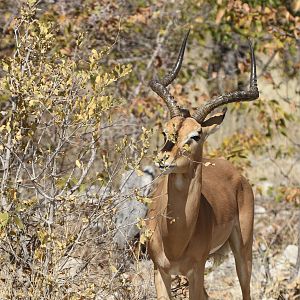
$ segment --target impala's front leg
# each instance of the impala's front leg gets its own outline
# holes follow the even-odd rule
[[[157,298],[159,300],[171,300],[171,276],[165,273],[164,271],[157,268],[155,268],[154,272],[155,288],[156,286]]]
[[[207,300],[208,296],[205,290],[204,285],[204,280],[205,262],[204,262],[199,265],[200,264],[197,264],[188,276],[189,284],[189,300]]]

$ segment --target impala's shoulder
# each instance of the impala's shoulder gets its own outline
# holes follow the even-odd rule
[[[227,168],[234,170],[232,169],[237,170],[232,163],[224,158],[203,158],[202,160],[204,165],[207,166],[212,165],[210,166],[225,167],[229,167]]]
[[[242,176],[239,170],[229,161],[225,159],[221,158],[214,158],[212,159],[204,158],[202,159],[203,165],[203,172],[206,173],[213,173],[217,175],[218,176],[225,178],[231,178],[240,179]]]

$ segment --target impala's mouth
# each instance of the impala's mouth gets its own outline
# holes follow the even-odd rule
[[[163,172],[162,173],[166,175],[171,173],[174,169],[176,166],[177,165],[158,165],[159,169]]]
[[[159,165],[159,169],[162,170],[166,170],[175,168],[175,165]]]
[[[171,168],[173,168],[177,165],[171,162],[171,164],[169,164],[163,161],[156,161],[155,164],[160,170],[165,170]]]

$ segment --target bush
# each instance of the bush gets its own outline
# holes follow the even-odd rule
[[[100,288],[104,291],[112,289],[110,275],[115,273],[114,261],[116,257],[114,248],[111,242],[114,228],[113,217],[117,204],[132,196],[133,191],[121,195],[117,191],[118,177],[123,169],[137,169],[147,147],[148,134],[146,130],[137,130],[130,141],[126,136],[127,131],[119,121],[122,116],[122,99],[114,98],[111,87],[114,83],[131,72],[131,65],[116,65],[108,68],[103,62],[103,57],[109,54],[109,48],[99,51],[92,49],[84,58],[78,55],[85,36],[77,34],[74,54],[70,56],[62,48],[56,30],[57,24],[46,20],[36,18],[36,7],[32,1],[22,7],[21,15],[14,21],[16,49],[13,56],[5,59],[2,64],[4,75],[0,80],[1,92],[1,127],[0,155],[2,164],[0,229],[1,246],[0,275],[2,280],[0,298],[5,299],[86,299],[93,298]]]

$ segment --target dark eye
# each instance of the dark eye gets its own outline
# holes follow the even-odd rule
[[[164,132],[162,132],[165,142],[166,140],[166,133]]]
[[[160,151],[165,152],[171,151],[175,144],[171,141],[167,140],[162,150]]]
[[[191,139],[195,140],[197,143],[200,139],[200,135],[196,135],[198,136],[192,136]]]

